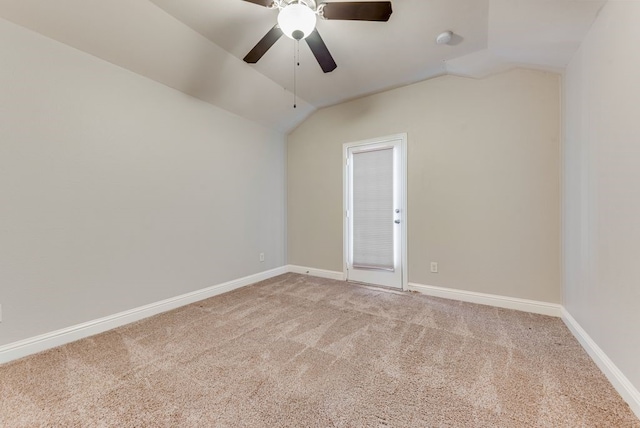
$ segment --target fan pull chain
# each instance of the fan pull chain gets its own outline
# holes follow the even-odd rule
[[[293,109],[297,108],[297,69],[300,65],[299,58],[299,40],[295,40],[294,51],[294,89],[293,93],[294,97],[294,102]]]

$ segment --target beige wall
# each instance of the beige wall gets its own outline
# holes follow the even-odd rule
[[[3,319],[0,325],[0,345],[84,322],[283,265],[285,261],[285,136],[213,106],[0,19],[0,225],[0,301]],[[259,263],[259,252],[266,252],[266,262]]]
[[[342,143],[404,132],[408,133],[408,257],[409,282],[560,303],[560,76],[536,71],[515,70],[481,80],[445,76],[320,110],[300,125],[288,138],[288,262],[293,264],[342,272]],[[432,274],[429,270],[429,261],[438,261],[440,273]]]
[[[631,382],[636,389],[635,410],[640,415],[640,363],[640,269],[640,173],[640,109],[640,58],[635,47],[640,41],[640,2],[616,2],[607,2],[580,48],[567,69],[565,79],[564,207],[564,306],[589,335]]]

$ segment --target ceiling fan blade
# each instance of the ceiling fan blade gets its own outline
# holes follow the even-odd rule
[[[244,0],[244,1],[252,3],[266,7],[270,7],[274,2],[273,0]]]
[[[336,69],[337,65],[320,35],[315,28],[314,31],[305,39],[312,52],[316,58],[318,62],[324,73],[328,73]]]
[[[283,34],[282,30],[276,25],[259,41],[249,53],[245,56],[244,61],[248,63],[257,63],[262,57],[275,43]]]
[[[323,9],[323,15],[325,19],[342,20],[384,21],[388,21],[392,13],[392,6],[390,1],[376,1],[372,2],[343,2],[325,3]]]

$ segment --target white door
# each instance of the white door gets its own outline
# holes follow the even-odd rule
[[[406,214],[406,154],[406,134],[398,135],[344,145],[345,167],[344,174],[345,218],[344,224],[345,258],[345,276],[347,280],[380,285],[401,289],[406,289]]]

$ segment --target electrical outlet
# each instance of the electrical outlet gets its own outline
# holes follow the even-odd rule
[[[436,262],[431,262],[430,267],[431,274],[432,273],[438,273],[438,263]]]
[[[264,253],[260,253],[259,257],[259,261],[262,262],[266,261],[265,260],[265,255]]]

